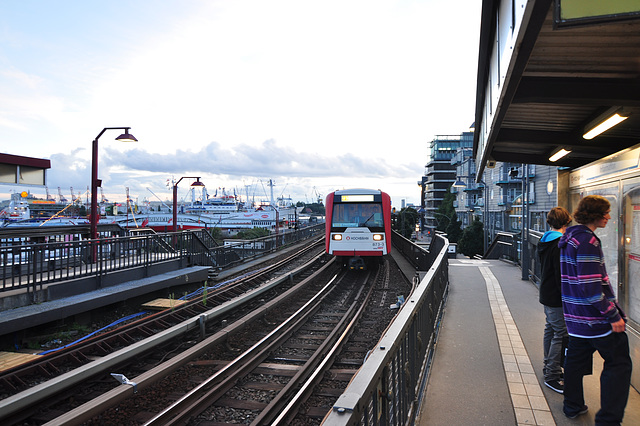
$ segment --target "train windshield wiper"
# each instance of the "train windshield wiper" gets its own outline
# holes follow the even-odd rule
[[[366,226],[367,222],[372,219],[375,215],[375,213],[371,215],[368,219],[364,221],[362,225],[363,227]]]

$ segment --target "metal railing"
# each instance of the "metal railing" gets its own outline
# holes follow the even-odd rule
[[[200,265],[221,269],[231,266],[257,256],[272,252],[279,248],[324,232],[324,224],[321,224],[266,237],[242,244],[226,246],[218,246],[207,230],[201,230],[159,234],[151,233],[119,237],[106,236],[95,240],[64,238],[57,238],[50,242],[34,243],[27,237],[0,239],[0,291],[5,291],[26,288],[31,291],[41,290],[44,284],[92,276],[101,277],[108,273],[133,268],[145,267],[169,261],[178,261],[179,268]]]
[[[437,330],[448,288],[448,240],[441,236],[435,236],[428,251],[424,250],[417,246],[411,251],[412,255],[421,250],[427,252],[422,256],[417,256],[419,270],[427,272],[413,291],[394,320],[351,382],[349,386],[336,402],[322,425],[397,425],[414,424],[425,387],[432,358]],[[394,234],[394,247],[406,245],[398,235]]]
[[[423,268],[430,264],[432,260],[430,258],[430,251],[418,245],[394,231],[392,235],[393,249],[398,251],[400,253],[415,267],[419,269],[422,265]]]
[[[520,258],[520,247],[521,233],[516,233],[498,232],[493,240],[490,244],[483,258],[490,259],[506,259],[514,262],[518,262]]]
[[[531,281],[535,283],[539,283],[541,275],[541,268],[537,254],[537,250],[538,244],[543,234],[544,233],[536,231],[532,230],[529,230],[528,241],[527,240],[528,247],[528,251],[527,251],[529,259],[528,266],[529,266],[528,275]]]
[[[517,263],[522,267],[522,245],[521,243],[522,237],[521,233],[513,233],[499,232],[489,247],[483,258],[490,259],[502,259],[511,261]],[[538,243],[543,233],[529,229],[525,254],[526,256],[524,264],[528,266],[528,270],[524,276],[536,283],[540,282],[541,270],[537,253],[537,249]]]

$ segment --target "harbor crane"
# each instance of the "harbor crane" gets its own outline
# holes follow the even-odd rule
[[[61,187],[58,187],[58,191],[59,199],[61,204],[65,204],[69,201],[63,196],[61,189]]]
[[[101,203],[107,203],[109,202],[108,198],[107,200],[104,194],[103,189],[104,188],[100,187],[101,197]]]

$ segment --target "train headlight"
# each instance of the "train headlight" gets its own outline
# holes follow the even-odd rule
[[[380,241],[384,240],[384,235],[382,234],[373,234],[373,240],[376,241]]]
[[[342,235],[340,234],[333,234],[332,237],[333,240],[340,241],[342,240]]]

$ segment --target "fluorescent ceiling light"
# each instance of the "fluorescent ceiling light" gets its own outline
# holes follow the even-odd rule
[[[595,127],[587,126],[588,131],[583,135],[584,139],[590,140],[609,129],[620,123],[628,118],[628,114],[624,114],[619,110],[611,115],[610,116],[611,112],[604,117],[609,117],[602,121],[597,120],[594,122],[599,123]]]
[[[549,156],[549,161],[554,162],[562,158],[572,152],[567,150],[566,150],[563,148],[559,150],[550,157]]]

